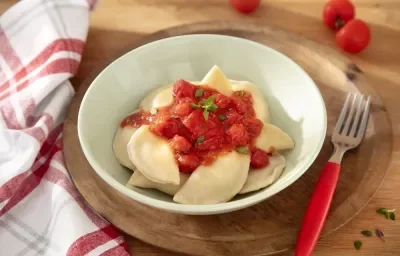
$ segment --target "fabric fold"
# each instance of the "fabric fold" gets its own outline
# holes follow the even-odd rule
[[[0,16],[0,230],[0,243],[3,255],[129,255],[123,236],[109,223],[91,210],[85,203],[73,185],[66,170],[62,153],[62,128],[67,109],[75,92],[69,79],[77,73],[89,28],[89,14],[98,1],[92,0],[24,0],[17,3]]]

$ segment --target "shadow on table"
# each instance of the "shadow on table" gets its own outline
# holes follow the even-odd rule
[[[120,31],[108,30],[96,28],[91,28],[89,31],[80,67],[78,73],[71,81],[75,89],[76,90],[83,81],[93,72],[99,71],[103,67],[119,56],[121,56],[129,50],[134,48],[135,42],[137,42],[147,34],[140,33]]]

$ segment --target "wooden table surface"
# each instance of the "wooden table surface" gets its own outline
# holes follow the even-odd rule
[[[302,34],[320,43],[334,47],[334,34],[322,25],[321,18],[321,11],[325,0],[263,0],[261,6],[255,13],[245,16],[237,13],[231,9],[227,0],[101,0],[91,17],[91,25],[85,50],[79,73],[72,81],[77,89],[85,77],[97,66],[137,40],[148,34],[171,26],[209,20],[250,20],[262,24],[273,25],[284,29]],[[377,207],[400,208],[400,22],[400,0],[355,0],[357,17],[366,20],[370,25],[372,33],[372,40],[367,50],[358,55],[347,56],[363,69],[389,111],[393,125],[394,139],[392,161],[389,172],[383,185],[365,209],[351,221],[337,231],[320,240],[315,251],[315,256],[336,255],[400,255],[400,223],[387,220],[375,213]],[[132,238],[127,237],[127,241],[133,254],[139,256],[162,255],[177,255],[154,247]],[[385,233],[386,243],[376,238],[363,238],[359,231],[373,228],[380,227]],[[17,1],[14,0],[0,0],[0,14]],[[353,246],[353,240],[362,239],[363,247],[361,251],[356,251]]]

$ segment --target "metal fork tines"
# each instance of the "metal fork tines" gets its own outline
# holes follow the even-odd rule
[[[334,131],[332,137],[332,143],[334,144],[335,148],[334,152],[330,160],[332,162],[340,163],[343,155],[347,150],[357,147],[361,142],[364,136],[367,125],[368,124],[370,104],[370,96],[367,97],[361,94],[355,93],[348,93],[347,97],[341,112]]]

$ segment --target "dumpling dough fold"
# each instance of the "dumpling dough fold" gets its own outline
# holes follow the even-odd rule
[[[218,66],[214,65],[211,69],[205,76],[201,82],[202,85],[206,85],[216,90],[220,93],[226,96],[231,96],[232,92],[231,84],[222,71]]]
[[[179,173],[179,168],[175,158],[174,153],[170,147],[167,140],[163,139],[151,132],[148,125],[142,125],[132,136],[127,147],[128,155],[133,164],[137,167],[137,170],[141,172],[146,178],[157,183],[166,184],[168,183],[178,185],[180,180]]]
[[[285,158],[281,155],[275,153],[274,155],[269,157],[269,165],[264,168],[255,170],[251,169],[250,170],[246,181],[239,194],[249,193],[247,192],[255,191],[268,186],[278,179],[282,173],[282,172],[285,167],[286,163]]]
[[[294,143],[290,136],[279,128],[278,127],[271,124],[264,124],[263,128],[260,134],[256,139],[255,144],[255,146],[267,152],[272,152],[275,150],[283,150],[290,149],[294,148]]]
[[[127,151],[127,145],[131,137],[137,129],[137,128],[132,127],[128,126],[122,127],[119,126],[115,135],[113,142],[113,148],[115,156],[120,164],[134,171],[135,167],[129,158]]]
[[[135,171],[132,175],[127,184],[125,185],[129,188],[132,188],[132,186],[136,187],[156,189],[170,195],[174,196],[176,193],[188,179],[190,175],[184,173],[180,173],[180,182],[178,185],[172,184],[163,184],[154,182],[146,178],[141,172],[137,171]]]
[[[173,103],[173,86],[174,85],[170,84],[169,85],[154,89],[147,93],[138,106],[145,111],[150,111],[153,109],[158,109],[158,108],[167,106]]]
[[[247,178],[250,161],[250,155],[244,155],[233,151],[223,155],[219,156],[211,165],[207,166],[200,165],[191,175],[187,181],[175,195],[173,199],[175,202],[183,204],[195,204],[199,205],[210,204],[215,204],[229,201],[231,199],[240,191]]]
[[[122,165],[132,170],[135,170],[136,168],[129,158],[127,151],[127,145],[131,137],[137,129],[137,128],[130,126],[121,127],[119,124],[118,127],[113,139],[113,148],[114,154],[118,162]],[[138,111],[140,110],[136,110],[129,114],[128,116]]]

